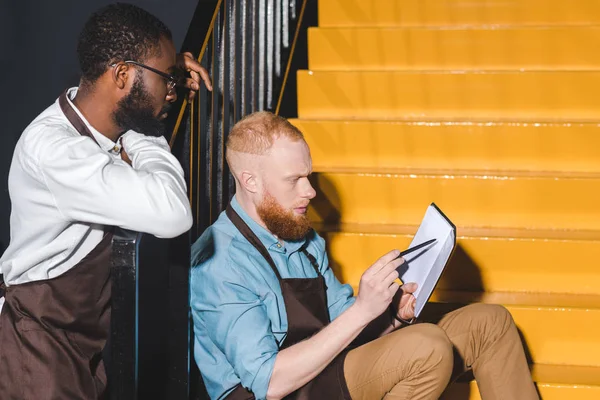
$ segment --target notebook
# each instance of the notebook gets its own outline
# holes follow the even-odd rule
[[[432,239],[437,239],[434,243],[404,256],[405,262],[398,268],[402,283],[416,282],[419,286],[414,294],[416,299],[415,310],[415,319],[419,316],[434,290],[451,256],[456,245],[456,227],[433,202],[427,209],[424,217],[409,247],[410,248]]]

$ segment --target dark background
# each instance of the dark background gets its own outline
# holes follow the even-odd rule
[[[85,22],[91,13],[102,6],[116,2],[108,0],[0,0],[0,113],[1,124],[0,129],[0,255],[5,251],[9,241],[9,228],[10,202],[8,194],[8,173],[14,147],[22,131],[33,119],[54,101],[67,87],[76,86],[79,79],[79,71],[76,54],[77,37]],[[199,0],[129,0],[125,2],[138,5],[160,18],[172,30],[175,47],[180,48]],[[211,15],[214,10],[207,10]]]

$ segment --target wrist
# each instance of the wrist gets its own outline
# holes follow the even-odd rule
[[[365,310],[363,308],[359,302],[355,301],[348,309],[348,311],[351,316],[351,320],[357,323],[361,329],[365,328],[369,324],[373,318],[371,318],[369,313]]]

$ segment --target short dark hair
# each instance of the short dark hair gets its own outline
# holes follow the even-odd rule
[[[77,46],[77,52],[83,80],[88,83],[94,83],[106,70],[112,63],[128,60],[143,62],[147,57],[160,55],[160,47],[159,42],[162,37],[172,39],[172,33],[163,22],[148,12],[134,5],[122,3],[117,3],[103,7],[91,15],[80,34]]]

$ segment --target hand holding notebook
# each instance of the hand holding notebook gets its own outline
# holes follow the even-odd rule
[[[400,254],[406,260],[398,269],[401,281],[405,283],[414,282],[419,286],[414,294],[416,300],[414,314],[416,319],[431,296],[456,245],[456,227],[441,211],[433,202],[428,208],[422,221],[408,249]]]

